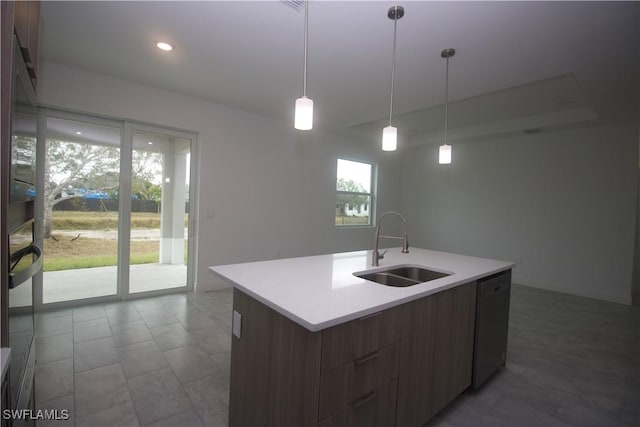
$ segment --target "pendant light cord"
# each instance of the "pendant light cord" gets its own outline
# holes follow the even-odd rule
[[[394,30],[393,41],[392,62],[391,85],[390,105],[389,122],[389,126],[391,126],[392,120],[393,106],[393,102],[395,82],[395,73],[396,51],[397,25],[398,16],[396,16],[394,19]]]
[[[305,12],[304,35],[304,58],[303,81],[303,97],[306,97],[307,83],[307,69],[308,47],[308,6],[309,0],[305,0]]]
[[[444,140],[445,146],[447,143],[447,139],[448,117],[448,97],[449,75],[449,57],[447,57],[446,60],[446,73],[445,96],[445,113]]]

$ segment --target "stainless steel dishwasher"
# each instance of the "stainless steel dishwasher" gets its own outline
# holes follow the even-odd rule
[[[474,349],[472,385],[474,389],[479,387],[492,375],[506,363],[506,358],[509,314],[511,281],[511,269],[479,280],[477,290],[475,340]]]

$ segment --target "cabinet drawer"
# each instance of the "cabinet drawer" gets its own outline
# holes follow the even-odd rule
[[[321,421],[317,427],[388,427],[395,426],[397,388],[398,380],[393,380],[362,397],[344,409]]]
[[[399,329],[401,313],[405,311],[398,307],[383,311],[323,330],[322,341],[321,372],[326,373],[346,363],[356,360],[398,340],[400,335]]]
[[[398,377],[399,369],[399,345],[395,343],[382,348],[322,375],[320,379],[319,419],[323,419],[374,391],[390,381]]]

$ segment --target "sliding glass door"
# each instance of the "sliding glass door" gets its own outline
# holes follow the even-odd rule
[[[187,287],[189,194],[190,186],[190,162],[191,140],[164,134],[135,131],[133,135],[133,141],[131,186],[132,196],[130,248],[130,268],[129,293],[135,293],[174,288]]]
[[[190,157],[194,139],[192,135],[160,128],[49,111],[46,118],[45,170],[40,199],[43,209],[44,269],[42,283],[42,304],[64,304],[72,301],[92,299],[125,299],[135,294],[158,293],[192,288],[190,271],[194,269],[193,262],[189,262],[189,218],[192,196]]]
[[[50,117],[47,121],[44,198],[43,245],[43,303],[49,303],[115,295],[117,291],[118,233],[119,215],[118,192],[120,185],[120,159],[121,133],[118,127]]]

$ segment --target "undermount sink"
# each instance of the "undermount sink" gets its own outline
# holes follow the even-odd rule
[[[439,272],[419,267],[411,266],[403,266],[401,267],[395,266],[385,270],[380,270],[373,272],[353,273],[358,277],[388,286],[401,287],[411,286],[451,275],[448,273]]]

